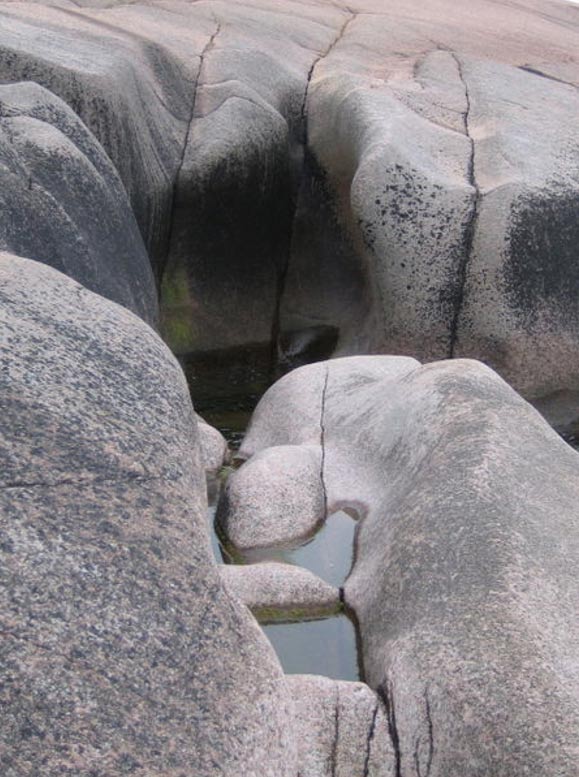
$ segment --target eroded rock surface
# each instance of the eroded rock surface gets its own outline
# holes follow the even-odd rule
[[[138,317],[94,294],[45,265],[2,253],[0,259],[0,393],[2,397],[0,465],[0,614],[2,634],[0,745],[0,770],[5,777],[132,774],[141,775],[262,775],[295,777],[294,748],[291,731],[292,705],[277,658],[252,617],[223,587],[212,559],[206,524],[205,483],[195,418],[182,370],[159,338]]]
[[[123,305],[152,325],[156,325],[158,317],[157,294],[148,256],[122,184],[114,167],[99,144],[69,107],[47,90],[31,82],[0,85],[0,249],[45,263],[63,272],[90,290]]]
[[[233,545],[240,550],[292,543],[313,534],[325,517],[325,498],[323,482],[321,478],[322,457],[320,446],[285,446],[279,445],[259,453],[230,476],[218,506],[216,518],[218,524]]]
[[[576,507],[579,496],[579,457],[532,408],[490,369],[471,360],[445,361],[422,366],[412,359],[379,356],[344,358],[300,368],[271,387],[258,407],[241,452],[261,457],[281,442],[299,447],[322,426],[323,476],[329,512],[347,506],[361,517],[353,569],[345,585],[345,600],[355,611],[360,624],[365,676],[382,700],[388,718],[396,759],[396,775],[481,776],[495,773],[540,775],[550,772],[570,777],[576,773],[579,723],[579,586],[576,571],[579,560],[579,527]],[[293,499],[305,499],[306,482]],[[287,413],[289,392],[296,411]]]
[[[482,357],[530,399],[557,398],[541,407],[569,422],[577,415],[579,314],[574,293],[578,220],[575,212],[579,158],[574,130],[579,107],[578,8],[568,3],[534,0],[524,5],[484,0],[460,9],[450,0],[319,2],[256,0],[126,3],[72,5],[63,3],[0,3],[0,77],[6,81],[35,80],[67,102],[101,143],[120,173],[164,292],[164,331],[175,351],[190,353],[257,344],[279,350],[282,360],[301,363],[301,348],[318,355],[369,352],[405,353],[424,359],[464,356]]]

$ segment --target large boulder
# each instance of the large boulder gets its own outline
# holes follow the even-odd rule
[[[68,275],[90,290],[127,307],[154,326],[158,317],[157,293],[149,260],[123,186],[112,163],[94,137],[65,103],[34,82],[0,85],[0,249],[45,263]]]
[[[577,773],[579,717],[579,583],[576,572],[579,562],[579,528],[576,505],[579,498],[579,457],[532,408],[489,368],[468,359],[421,365],[410,359],[377,356],[345,358],[300,368],[276,383],[262,399],[242,448],[249,460],[281,443],[307,447],[320,425],[324,481],[328,510],[348,509],[360,518],[353,569],[345,585],[345,598],[359,620],[365,677],[382,699],[396,755],[396,774],[440,777],[555,774],[570,777]],[[295,411],[288,412],[290,388]],[[312,401],[312,386],[320,395]]]
[[[0,770],[5,777],[122,774],[171,776],[260,775],[296,777],[291,729],[291,701],[275,653],[245,608],[222,587],[211,553],[206,522],[205,484],[194,413],[180,366],[150,327],[126,310],[98,296],[45,265],[4,253],[0,255],[0,389],[2,399],[0,459],[0,618],[2,635],[0,745]]]

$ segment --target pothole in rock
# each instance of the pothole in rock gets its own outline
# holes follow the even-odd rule
[[[225,436],[232,451],[238,450],[255,406],[273,381],[270,349],[259,346],[249,346],[204,354],[190,354],[179,357],[193,397],[196,412]],[[335,679],[360,680],[357,628],[353,617],[345,612],[315,619],[280,611],[273,622],[261,623],[263,630],[270,640],[286,673],[319,674]],[[338,589],[342,586],[352,566],[356,521],[342,511],[331,516],[314,536],[297,545],[256,550],[242,555],[230,553],[215,531],[215,514],[221,488],[227,476],[226,467],[219,477],[208,483],[208,520],[213,551],[218,564],[251,564],[265,562],[277,562],[305,568]]]
[[[282,611],[274,619],[260,624],[276,651],[284,671],[288,674],[315,674],[342,680],[363,680],[359,657],[359,638],[354,616],[344,611],[322,618],[305,618],[295,620]],[[317,533],[300,545],[254,550],[243,554],[231,553],[220,540],[215,529],[215,515],[220,488],[212,485],[208,513],[213,549],[217,563],[231,563],[248,564],[275,562],[298,566],[309,570],[325,581],[338,588],[342,586],[352,566],[356,521],[343,511],[331,515]]]

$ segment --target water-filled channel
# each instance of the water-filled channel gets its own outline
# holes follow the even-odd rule
[[[240,349],[236,352],[219,355],[210,362],[198,359],[182,361],[198,413],[223,433],[233,451],[238,449],[254,408],[262,395],[272,382],[269,360],[271,354],[265,350]],[[349,614],[341,613],[324,619],[294,622],[263,623],[262,627],[275,649],[286,672],[321,674],[337,679],[363,679],[359,658],[358,637],[354,620]],[[341,587],[351,568],[354,543],[355,521],[344,513],[338,513],[329,517],[317,534],[296,547],[271,548],[243,554],[229,554],[221,544],[214,527],[214,518],[218,495],[214,490],[209,508],[209,523],[215,557],[218,563],[256,563],[274,561],[305,567],[334,586]],[[573,447],[579,451],[579,434],[562,436]]]
[[[239,360],[224,359],[209,364],[198,361],[182,360],[198,413],[223,433],[233,451],[238,449],[252,412],[260,397],[272,382],[264,354],[242,353]],[[272,644],[286,673],[320,674],[336,679],[356,680],[363,678],[359,664],[358,636],[355,623],[350,614],[343,612],[326,618],[293,622],[261,623],[262,627]],[[213,525],[219,492],[214,486],[211,490],[208,517],[214,553],[217,563],[256,563],[272,561],[302,566],[338,588],[342,586],[351,568],[356,522],[343,511],[332,515],[314,536],[297,546],[262,549],[240,555],[229,553],[221,543]]]
[[[353,616],[344,612],[326,618],[293,622],[262,623],[262,627],[276,651],[286,673],[319,674],[336,679],[357,680],[363,678],[359,663],[358,636]],[[235,561],[245,563],[256,563],[271,561],[292,564],[309,569],[327,582],[338,587],[342,586],[352,564],[355,522],[350,516],[340,512],[331,516],[314,537],[297,547],[262,549],[244,555],[243,559],[236,555]],[[215,530],[214,522],[217,500],[214,492],[208,515],[214,553],[217,563],[235,563],[231,555],[222,545]]]

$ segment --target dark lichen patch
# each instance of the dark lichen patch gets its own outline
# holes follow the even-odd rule
[[[512,309],[524,329],[531,330],[537,323],[539,315],[547,310],[564,322],[567,328],[578,329],[579,307],[579,221],[577,217],[577,198],[566,192],[549,196],[537,195],[521,199],[513,205],[511,213],[511,228],[504,274],[505,291]]]

